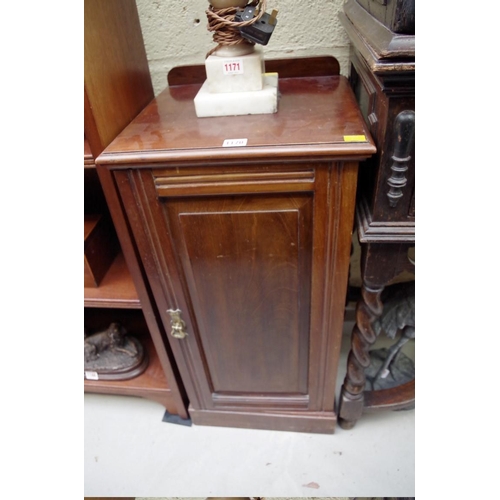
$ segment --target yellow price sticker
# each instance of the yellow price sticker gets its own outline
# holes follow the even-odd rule
[[[367,142],[366,137],[365,135],[348,135],[344,136],[344,142]]]

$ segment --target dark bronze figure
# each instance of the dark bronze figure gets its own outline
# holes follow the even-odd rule
[[[366,378],[373,391],[397,386],[415,378],[414,362],[401,351],[404,345],[410,340],[415,338],[415,281],[392,286],[388,289],[384,302],[384,313],[373,324],[373,328],[377,336],[383,332],[391,339],[395,339],[399,331],[401,336],[389,349],[379,349],[370,351],[371,365],[366,371]]]
[[[84,360],[85,364],[84,369],[86,378],[95,380],[104,379],[112,379],[121,380],[134,377],[143,372],[147,366],[147,358],[144,349],[137,339],[128,335],[125,329],[121,324],[114,322],[105,330],[97,332],[89,336],[85,330],[84,339]]]

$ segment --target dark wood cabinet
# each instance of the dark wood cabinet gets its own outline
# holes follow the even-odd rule
[[[415,35],[415,0],[356,0],[358,4],[364,8],[373,18],[381,23],[386,27],[394,34],[398,34]]]
[[[172,85],[157,97],[105,150],[97,161],[99,170],[115,184],[159,314],[189,398],[189,414],[196,424],[332,433],[336,422],[334,397],[343,321],[359,161],[369,157],[376,151],[347,79],[337,75],[291,78],[281,69],[279,113],[253,116],[197,119],[193,100],[201,84]],[[222,147],[225,139],[244,139],[245,147]],[[290,69],[304,62],[288,60]]]
[[[168,347],[164,340],[164,333],[157,317],[141,264],[113,183],[104,172],[98,173],[95,162],[104,149],[116,136],[154,97],[135,0],[85,0],[84,114],[85,122],[84,152],[85,214],[89,219],[110,222],[106,227],[106,245],[116,245],[113,255],[106,264],[107,272],[100,272],[97,286],[84,286],[85,326],[90,332],[105,329],[113,322],[120,322],[131,335],[135,336],[145,348],[149,362],[145,372],[129,380],[84,380],[85,392],[139,396],[158,401],[171,413],[187,418],[185,396]],[[95,246],[92,259],[108,260],[109,249]]]
[[[368,351],[377,338],[372,325],[383,314],[382,291],[403,273],[414,274],[415,216],[415,53],[414,16],[412,29],[410,13],[414,11],[414,2],[405,0],[384,4],[384,8],[374,0],[347,0],[341,20],[351,40],[351,83],[364,117],[377,146],[377,153],[360,168],[356,215],[358,237],[362,250],[361,266],[362,282],[361,298],[358,303],[347,372],[341,394],[339,412],[341,425],[346,428],[352,427],[364,411],[380,408],[400,409],[414,404],[414,382],[386,391],[365,391],[365,370],[370,364]],[[398,12],[408,14],[406,28],[397,33],[392,22]]]

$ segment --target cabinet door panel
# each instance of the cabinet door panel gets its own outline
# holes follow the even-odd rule
[[[256,197],[249,196],[208,199],[163,201],[163,206],[179,253],[195,315],[197,328],[206,358],[212,390],[219,396],[242,394],[259,396],[272,394],[307,395],[309,313],[310,309],[312,195]]]
[[[343,201],[354,195],[357,164],[322,164],[313,170],[305,166],[247,167],[238,170],[232,181],[235,192],[227,194],[225,184],[229,168],[221,167],[210,187],[211,196],[201,194],[196,188],[201,179],[207,187],[211,182],[209,169],[149,169],[115,172],[115,178],[166,330],[173,333],[171,310],[180,310],[187,334],[185,338],[168,337],[194,411],[265,412],[287,418],[294,412],[309,412],[312,419],[323,417],[312,412],[326,412],[333,419],[334,391],[343,315],[343,300],[347,278],[346,266],[337,268],[337,262],[348,262],[353,213],[352,205]],[[275,193],[268,184],[259,193],[261,177],[273,178]],[[281,183],[286,183],[291,191],[283,194]],[[181,191],[169,188],[182,185]]]

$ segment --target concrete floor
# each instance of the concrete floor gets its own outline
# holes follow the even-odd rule
[[[139,398],[86,394],[84,419],[85,455],[84,496],[187,497],[232,496],[302,497],[315,496],[365,497],[380,496],[415,496],[415,410],[365,414],[352,430],[345,431],[338,426],[334,435],[324,435],[195,426],[189,427],[161,422],[165,411],[159,403]],[[352,323],[346,323],[337,388],[342,385]],[[414,354],[414,345],[409,345],[410,355]]]

